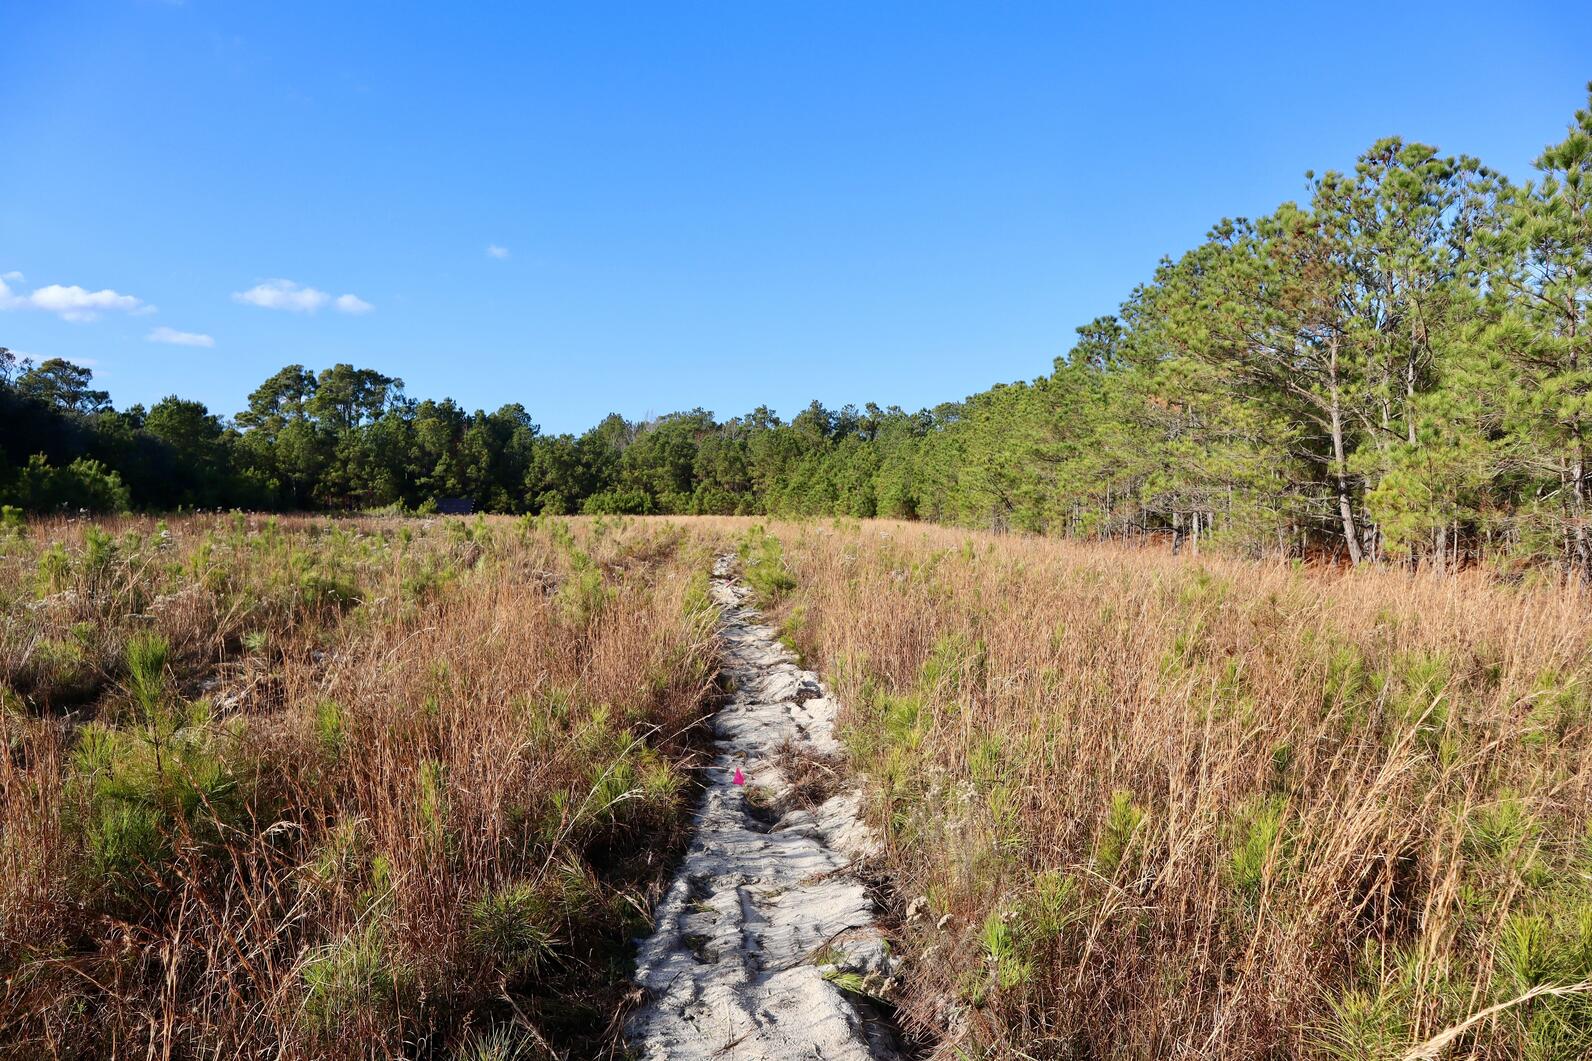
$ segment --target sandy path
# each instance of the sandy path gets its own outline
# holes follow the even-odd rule
[[[732,700],[713,718],[717,749],[687,855],[657,911],[655,931],[639,951],[637,979],[648,999],[628,1026],[633,1042],[647,1061],[711,1058],[744,1061],[767,1059],[859,1059],[897,1057],[890,1033],[824,975],[845,971],[883,979],[892,961],[874,922],[874,903],[850,867],[870,842],[854,790],[834,796],[812,810],[789,808],[790,785],[774,761],[783,745],[819,757],[839,751],[832,731],[836,709],[814,673],[797,667],[755,610],[744,603],[748,591],[733,580],[733,560],[725,556],[715,566],[712,592],[721,609],[726,672],[733,681]],[[746,772],[747,788],[730,783],[737,765]]]

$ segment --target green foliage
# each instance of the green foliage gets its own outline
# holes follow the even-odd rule
[[[314,731],[318,742],[330,757],[335,758],[340,754],[347,739],[347,719],[345,710],[337,701],[330,699],[323,699],[315,705],[312,718]]]
[[[768,534],[761,525],[755,525],[742,537],[738,550],[742,565],[742,576],[755,592],[763,605],[772,606],[780,602],[798,584],[784,563],[782,547],[778,539]]]
[[[609,490],[596,493],[585,499],[582,505],[582,513],[592,515],[649,514],[655,510],[655,504],[651,496],[639,489]]]
[[[72,786],[79,811],[74,822],[83,847],[88,882],[117,900],[126,900],[159,883],[165,863],[179,843],[210,844],[243,813],[244,801],[232,759],[232,741],[209,717],[207,704],[164,706],[157,682],[140,704],[145,723],[132,729],[115,729],[96,722],[83,728],[72,758]],[[154,645],[145,645],[145,667],[164,657]]]
[[[555,914],[545,896],[529,883],[517,883],[493,891],[473,902],[469,909],[469,937],[471,944],[482,952],[501,973],[516,976],[533,973],[540,964],[552,955],[556,934]]]
[[[1531,719],[1538,728],[1528,739],[1538,743],[1548,740],[1565,740],[1577,727],[1584,726],[1592,715],[1592,692],[1585,682],[1573,676],[1562,676],[1550,671],[1539,675],[1531,696]]]
[[[1323,693],[1323,709],[1329,713],[1340,713],[1349,721],[1357,721],[1365,717],[1376,698],[1376,686],[1359,650],[1354,645],[1340,644],[1329,646],[1326,660]]]
[[[1413,1037],[1405,1008],[1399,1000],[1385,993],[1351,989],[1331,1001],[1332,1021],[1320,1032],[1317,1044],[1327,1056],[1344,1061],[1396,1061],[1403,1056]]]
[[[59,592],[66,588],[72,566],[70,556],[61,542],[57,541],[40,553],[37,563],[36,585],[39,595],[43,596]]]
[[[439,846],[444,842],[447,819],[447,796],[443,763],[433,759],[424,759],[419,765],[417,776],[417,808],[422,834],[433,844]]]
[[[981,642],[972,644],[961,634],[949,634],[937,641],[922,665],[918,683],[920,689],[943,700],[953,700],[974,691],[982,681],[988,648]]]
[[[389,954],[377,924],[373,923],[346,935],[317,951],[301,969],[304,991],[303,1016],[312,1031],[332,1032],[363,1017],[383,1015],[401,1006],[413,990],[413,976]]]
[[[1034,879],[1031,892],[1020,910],[1025,930],[1036,943],[1048,942],[1084,920],[1087,912],[1078,879],[1066,873],[1052,870],[1039,873]]]
[[[1234,843],[1229,862],[1229,871],[1233,888],[1249,903],[1257,898],[1270,871],[1281,854],[1284,843],[1284,806],[1280,800],[1270,797],[1247,809],[1234,829]]]
[[[1592,982],[1592,904],[1582,902],[1546,913],[1517,913],[1510,916],[1499,934],[1493,957],[1496,963],[1494,995],[1502,1002],[1536,988],[1565,988]],[[1587,1056],[1592,1049],[1592,1000],[1583,989],[1567,995],[1548,996],[1509,1012],[1507,1020],[1517,1028],[1524,1047],[1522,1056],[1545,1061],[1566,1061]]]
[[[982,789],[986,790],[998,783],[1004,772],[1004,751],[1001,740],[998,736],[988,735],[977,741],[973,746],[968,756],[967,771],[968,775],[975,785]]]
[[[1397,658],[1382,679],[1382,693],[1388,712],[1398,723],[1414,731],[1418,742],[1427,747],[1434,747],[1448,720],[1449,664],[1437,655],[1410,655]]]
[[[166,689],[166,671],[169,659],[169,646],[165,638],[153,633],[141,633],[131,638],[126,649],[127,680],[133,703],[144,720],[154,719],[160,710]]]
[[[96,513],[114,513],[126,511],[131,505],[130,492],[117,472],[108,468],[98,460],[79,458],[62,467],[52,467],[44,454],[34,454],[5,491],[20,509],[39,512],[75,512],[81,510]]]
[[[307,608],[314,610],[344,611],[354,606],[360,601],[360,590],[352,582],[323,572],[306,572],[299,581],[299,592]]]
[[[999,989],[1008,990],[1018,987],[1033,976],[1032,962],[1023,956],[1017,933],[1008,915],[992,912],[984,922],[980,941],[986,960],[992,965],[995,984]]]
[[[364,838],[358,821],[337,821],[328,831],[309,868],[312,879],[319,885],[334,887],[352,882],[360,865]]]
[[[684,597],[683,606],[687,616],[697,616],[711,619],[717,615],[718,611],[711,595],[709,580],[706,574],[699,572],[692,578]]]
[[[1146,817],[1145,810],[1134,803],[1132,791],[1120,788],[1112,793],[1109,809],[1096,841],[1095,860],[1100,872],[1108,875],[1116,871],[1125,861]]]
[[[835,985],[838,990],[851,994],[867,996],[871,994],[866,977],[862,974],[855,971],[837,969],[824,970],[822,977],[825,981]]]
[[[1511,857],[1531,839],[1535,830],[1535,824],[1521,799],[1506,795],[1497,802],[1475,808],[1466,819],[1465,845],[1468,854],[1477,859],[1498,860]]]
[[[559,588],[558,598],[570,622],[578,626],[588,625],[600,616],[613,597],[614,591],[605,581],[603,573],[586,554],[577,550],[572,555],[572,570]]]

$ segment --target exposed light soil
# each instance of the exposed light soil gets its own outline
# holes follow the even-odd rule
[[[657,911],[655,930],[639,951],[637,979],[647,999],[629,1024],[631,1040],[645,1059],[892,1059],[900,1056],[893,1034],[867,996],[884,988],[895,964],[875,921],[875,903],[855,870],[874,842],[859,813],[859,792],[850,786],[813,807],[805,806],[786,768],[794,757],[823,760],[840,751],[833,732],[837,707],[814,673],[800,668],[746,600],[749,591],[734,579],[734,559],[722,556],[715,565],[712,592],[720,608],[725,670],[732,695],[713,720],[717,748],[687,854]],[[744,770],[746,786],[733,784],[735,768]]]

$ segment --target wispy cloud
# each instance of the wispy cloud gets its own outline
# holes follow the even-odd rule
[[[27,294],[11,290],[8,282],[20,281],[22,274],[13,272],[0,277],[0,310],[36,309],[57,314],[64,320],[82,322],[96,320],[103,312],[114,311],[145,315],[155,313],[155,307],[148,305],[138,298],[108,289],[90,291],[80,286],[53,284],[38,288]]]
[[[489,257],[500,260],[510,258],[510,253],[509,249],[503,246],[495,244],[490,244],[486,249],[486,253]]]
[[[192,347],[213,348],[215,344],[214,338],[207,334],[181,331],[165,326],[160,326],[153,329],[146,338],[150,342]]]
[[[324,291],[286,279],[268,279],[245,291],[232,294],[233,301],[268,309],[305,313],[314,313],[330,304],[340,312],[356,315],[371,312],[375,306],[353,294],[345,294],[335,297]]]
[[[25,279],[24,274],[19,271],[13,270],[0,275],[0,281],[4,281],[20,283]]]

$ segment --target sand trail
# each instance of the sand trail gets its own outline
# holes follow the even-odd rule
[[[720,629],[732,694],[713,720],[716,750],[686,856],[656,912],[655,930],[639,951],[637,979],[647,998],[629,1025],[630,1038],[646,1061],[714,1058],[738,1061],[769,1059],[873,1059],[898,1057],[893,1038],[865,998],[841,991],[832,978],[878,984],[887,979],[894,961],[874,922],[875,903],[853,869],[872,839],[858,812],[859,792],[846,790],[811,808],[796,807],[791,783],[779,766],[791,755],[823,758],[839,751],[833,732],[836,705],[813,672],[799,668],[747,600],[748,591],[734,579],[734,558],[723,557],[715,564],[712,593],[722,612]],[[737,766],[747,775],[746,787],[731,783]]]

